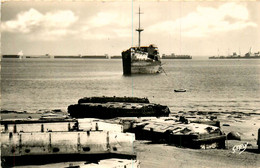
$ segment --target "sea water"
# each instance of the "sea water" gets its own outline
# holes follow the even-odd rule
[[[235,111],[260,113],[260,60],[234,60],[210,60],[206,59],[202,60],[197,59],[187,60],[162,60],[164,73],[153,75],[141,75],[123,76],[121,59],[42,59],[38,58],[30,59],[12,59],[4,58],[1,62],[1,106],[2,110],[9,110],[35,112],[42,110],[62,109],[66,111],[67,107],[72,104],[76,104],[78,100],[83,97],[100,96],[124,96],[147,97],[153,103],[158,103],[169,106],[172,112],[185,111],[205,111],[230,112]],[[186,89],[186,92],[175,93],[173,89]]]

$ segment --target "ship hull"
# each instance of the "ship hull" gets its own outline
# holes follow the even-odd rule
[[[131,51],[129,50],[122,52],[123,73],[123,75],[140,74],[152,74],[161,73],[162,68],[161,67],[161,63],[160,61],[152,60],[146,60],[132,59],[131,56]]]
[[[156,61],[152,62],[140,61],[135,61],[137,62],[132,62],[131,65],[131,74],[153,74],[160,73],[161,69],[161,65],[160,62]]]

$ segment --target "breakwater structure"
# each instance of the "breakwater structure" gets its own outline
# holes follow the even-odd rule
[[[163,54],[162,57],[162,59],[192,59],[192,56],[188,55],[175,55],[173,52],[171,55],[167,55]]]
[[[108,119],[118,117],[132,117],[153,116],[159,117],[162,116],[167,116],[171,113],[168,107],[164,105],[149,103],[149,100],[147,98],[125,97],[109,97],[89,98],[85,97],[85,98],[80,99],[77,104],[72,105],[68,106],[68,111],[69,115],[73,118],[93,118]]]

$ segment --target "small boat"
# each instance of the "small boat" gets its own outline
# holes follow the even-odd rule
[[[186,92],[186,89],[175,89],[174,92]]]

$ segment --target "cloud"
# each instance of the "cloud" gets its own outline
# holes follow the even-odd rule
[[[96,15],[89,19],[88,23],[86,24],[91,25],[94,27],[100,27],[110,25],[117,25],[123,27],[127,27],[132,24],[131,15],[130,17],[125,14],[120,14],[112,11],[109,11],[105,12],[100,12]]]
[[[127,17],[127,15],[116,13],[112,11],[112,12],[106,11],[108,12],[100,12],[95,15],[85,22],[85,23],[80,29],[80,34],[81,38],[86,39],[99,39],[97,40],[104,39],[110,39],[122,37],[130,37],[131,35],[131,17]]]
[[[66,37],[72,35],[76,35],[77,33],[77,31],[73,30],[65,29],[61,28],[57,29],[58,28],[54,29],[43,29],[39,31],[35,32],[32,34],[28,36],[28,39],[32,41],[53,41],[63,39],[61,38]]]
[[[90,19],[88,23],[90,25],[94,25],[95,27],[99,27],[115,23],[116,19],[117,21],[118,14],[114,13],[103,12],[99,12],[98,14]]]
[[[73,12],[69,10],[64,10],[66,11],[62,11],[50,12],[46,13],[45,17],[44,18],[44,24],[45,26],[50,28],[52,27],[56,28],[55,27],[65,28],[68,27],[74,23],[78,20],[78,17],[74,15],[74,13]]]
[[[125,28],[118,28],[114,30],[115,33],[117,37],[128,37],[132,36],[132,30],[128,28],[129,29]]]
[[[2,22],[1,26],[2,32],[20,33],[28,36],[28,39],[33,40],[40,40],[51,41],[55,40],[72,35],[76,38],[81,39],[103,39],[123,37],[131,37],[131,30],[129,25],[131,25],[131,17],[129,17],[125,14],[120,14],[113,11],[100,12],[93,16],[89,18],[86,17],[85,21],[81,20],[79,24],[75,23],[80,19],[73,12],[69,10],[65,10],[51,11],[44,14],[33,8],[32,8],[27,11],[24,11],[17,14],[16,18],[8,21]]]
[[[67,10],[61,10],[53,12],[49,12],[45,14],[40,13],[40,12],[35,9],[32,8],[27,11],[18,13],[16,19],[3,22],[2,22],[1,26],[2,32],[8,32],[17,33],[28,34],[32,32],[39,36],[43,36],[46,40],[49,36],[52,36],[52,40],[55,36],[59,37],[67,35],[70,31],[68,29],[70,26],[78,20],[78,17],[74,15],[73,11]]]
[[[132,33],[130,28],[113,27],[106,28],[102,27],[98,28],[90,28],[86,26],[87,27],[83,27],[80,31],[80,38],[84,39],[93,40],[111,39],[120,38],[124,38],[131,37],[131,33]]]
[[[2,22],[1,26],[3,33],[4,31],[11,32],[15,32],[28,33],[34,28],[40,25],[42,21],[44,16],[41,13],[34,9],[30,9],[30,10],[26,12],[22,12],[18,14],[16,20],[12,20],[4,22]]]
[[[177,33],[178,29],[180,31],[182,36],[193,37],[206,37],[213,33],[226,32],[234,30],[240,30],[249,27],[255,27],[259,26],[256,23],[249,21],[249,13],[246,6],[231,2],[233,3],[226,3],[222,5],[217,8],[207,7],[203,7],[199,6],[196,11],[189,14],[181,18],[174,21],[164,21],[151,26],[147,28],[147,32],[148,31],[152,33],[161,31],[168,32],[173,35]]]

